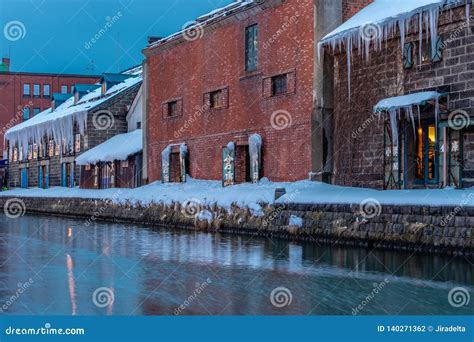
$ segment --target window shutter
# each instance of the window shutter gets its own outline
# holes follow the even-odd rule
[[[438,36],[437,43],[436,41],[436,46],[432,48],[432,50],[431,55],[432,53],[431,60],[433,62],[439,62],[442,60],[443,42],[441,36]]]
[[[210,92],[208,92],[204,94],[203,100],[204,104],[203,102],[205,108],[208,109],[210,108]]]
[[[168,103],[163,103],[162,106],[162,114],[163,118],[167,118],[169,116],[168,109]]]
[[[296,72],[294,71],[287,73],[287,93],[295,93],[296,91]]]
[[[182,99],[178,99],[180,100],[177,100],[176,108],[176,112],[177,116],[181,116],[183,113],[183,103]]]
[[[404,47],[403,56],[403,64],[405,69],[408,69],[412,67],[413,65],[413,44],[411,43],[406,43]]]
[[[228,100],[229,96],[229,90],[230,89],[226,88],[222,90],[222,95],[223,99],[222,100],[223,106],[224,108],[228,108],[229,104]]]
[[[222,181],[223,187],[229,186],[235,184],[235,149],[230,151],[228,147],[224,147],[222,151]]]
[[[263,97],[266,98],[271,97],[272,95],[272,86],[271,77],[269,77],[263,79]]]

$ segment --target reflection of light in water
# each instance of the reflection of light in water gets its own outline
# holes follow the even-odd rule
[[[69,254],[66,254],[66,264],[68,272],[68,282],[70,298],[72,309],[72,315],[76,315],[77,313],[76,294],[75,287],[75,283],[73,271],[74,264],[72,258]]]
[[[67,237],[70,238],[72,237],[73,233],[73,232],[72,228],[68,228],[67,231]]]

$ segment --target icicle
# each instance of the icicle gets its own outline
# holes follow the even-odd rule
[[[416,137],[416,128],[415,121],[414,117],[413,108],[412,106],[409,106],[405,108],[405,110],[409,118],[412,123],[413,133],[414,133],[414,137]]]
[[[398,20],[398,24],[399,28],[401,43],[401,51],[404,51],[405,40],[406,28],[406,22],[405,18],[402,18]]]
[[[419,14],[419,55],[418,64],[421,65],[422,61],[422,51],[423,25],[423,14],[421,11]]]
[[[393,109],[389,110],[391,128],[393,139],[394,145],[397,146],[398,146],[398,134],[397,115],[397,111],[396,109]]]
[[[438,38],[438,25],[439,9],[438,7],[434,7],[429,9],[428,14],[429,12],[429,19],[430,31],[431,43],[432,55],[436,50],[436,46]]]
[[[348,80],[348,97],[350,103],[351,97],[351,63],[352,43],[352,38],[350,37],[348,37],[346,41],[346,46],[347,62],[348,72],[347,76]]]

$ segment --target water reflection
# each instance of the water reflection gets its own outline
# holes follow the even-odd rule
[[[24,217],[14,220],[0,216],[0,305],[7,302],[19,284],[33,278],[34,284],[3,311],[8,314],[125,315],[171,315],[177,312],[184,315],[251,314],[339,314],[350,315],[353,309],[362,302],[378,283],[388,281],[387,286],[361,310],[360,314],[473,314],[473,303],[458,309],[450,306],[447,298],[449,290],[455,286],[462,286],[472,292],[474,281],[473,269],[468,259],[385,251],[370,251],[366,249],[320,246],[313,243],[297,243],[279,240],[139,227],[117,224],[102,224],[86,227],[83,221],[48,217]],[[275,307],[270,300],[270,292],[277,287],[285,287],[291,291],[292,303],[284,308]],[[93,304],[92,294],[100,287],[111,289],[115,300],[104,308]]]

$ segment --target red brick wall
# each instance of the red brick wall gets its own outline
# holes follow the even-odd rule
[[[375,0],[343,0],[342,6],[343,8],[343,21],[345,21],[349,19],[358,12],[369,4],[373,2]]]
[[[149,93],[147,133],[149,181],[159,180],[161,176],[161,152],[169,144],[188,143],[191,177],[205,179],[222,179],[221,160],[222,147],[230,142],[245,143],[253,132],[259,133],[263,139],[263,160],[264,176],[273,181],[292,181],[307,178],[311,168],[311,117],[313,98],[313,69],[314,55],[313,0],[287,0],[283,4],[271,7],[247,17],[230,18],[227,22],[216,23],[217,29],[206,31],[201,39],[175,45],[164,50],[147,51],[149,67]],[[296,90],[291,94],[268,98],[263,98],[263,78],[290,71],[296,71]],[[257,72],[249,73],[244,72],[244,28],[255,23],[259,25],[259,65]],[[202,111],[204,93],[228,86],[228,108]],[[182,98],[182,115],[175,118],[162,118],[162,102]],[[273,128],[271,120],[273,112],[286,111],[291,117],[291,127],[281,130]],[[272,36],[277,38],[271,42]],[[292,21],[288,26],[283,25]]]
[[[0,147],[3,147],[3,135],[10,128],[22,122],[22,108],[26,106],[30,106],[30,117],[32,117],[34,108],[40,108],[41,111],[51,107],[51,98],[43,98],[43,84],[50,84],[50,94],[60,91],[62,85],[67,85],[69,93],[73,84],[80,83],[88,84],[97,82],[98,78],[89,76],[71,75],[35,74],[31,73],[0,73],[0,138],[1,142]],[[41,98],[33,98],[33,84],[39,84],[41,88],[40,90]],[[23,84],[30,84],[30,97],[23,97]],[[3,149],[3,148],[0,151],[0,159]]]

